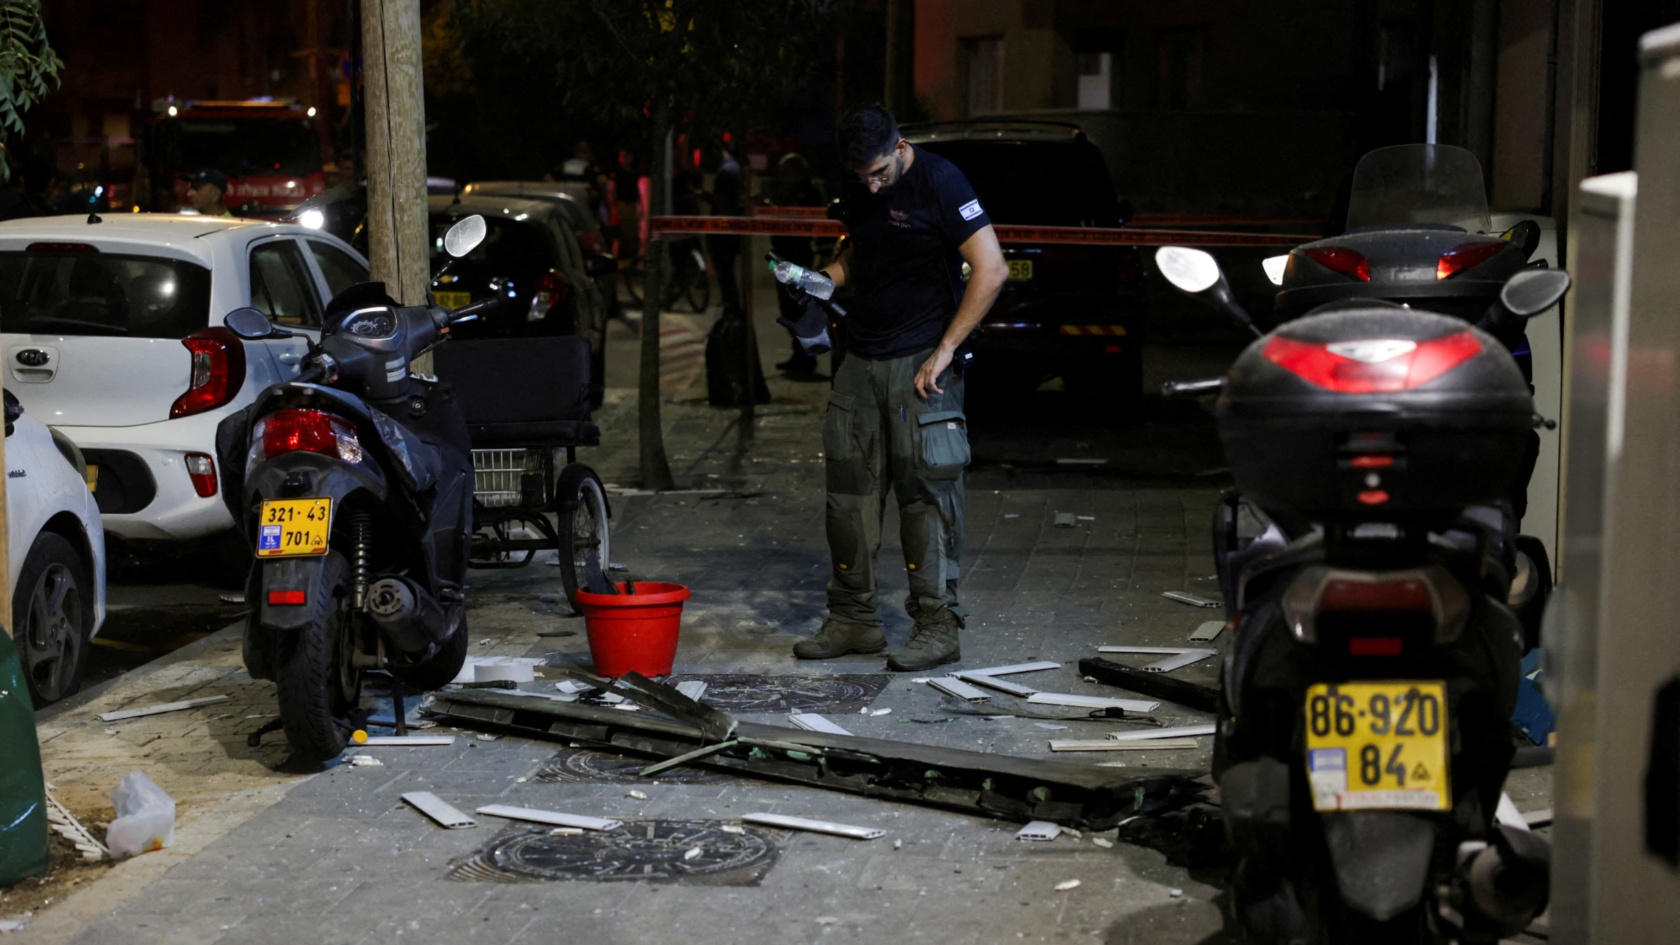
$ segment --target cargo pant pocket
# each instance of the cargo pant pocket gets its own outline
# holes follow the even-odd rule
[[[855,414],[856,400],[854,396],[840,392],[831,392],[825,418],[823,437],[827,492],[858,496],[866,493],[868,462],[860,447]]]
[[[918,472],[925,478],[935,480],[956,478],[972,459],[966,431],[966,418],[962,411],[935,411],[918,416],[915,455]]]

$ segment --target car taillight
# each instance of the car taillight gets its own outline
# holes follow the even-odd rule
[[[243,343],[228,329],[219,326],[202,330],[186,337],[180,342],[190,351],[191,369],[189,388],[171,405],[170,418],[177,418],[197,414],[225,405],[237,395],[245,380],[246,361]]]
[[[298,606],[307,604],[307,592],[303,590],[270,590],[267,594],[267,603],[272,606]]]
[[[360,462],[364,454],[354,430],[341,419],[319,411],[299,408],[285,408],[271,414],[259,421],[253,433],[253,441],[261,441],[264,458],[269,459],[288,452],[307,451],[336,457],[349,462]]]
[[[561,301],[569,286],[564,276],[551,270],[540,275],[536,282],[536,288],[528,315],[528,321],[538,321],[546,317],[553,307]]]
[[[1302,341],[1276,334],[1263,348],[1262,356],[1315,386],[1341,393],[1393,393],[1407,390],[1426,384],[1481,353],[1483,347],[1470,330],[1423,341],[1375,339],[1325,344]]]
[[[1501,242],[1478,242],[1461,244],[1440,256],[1437,265],[1436,280],[1444,280],[1462,271],[1475,267],[1497,255],[1511,244]]]
[[[188,453],[185,457],[185,466],[198,496],[207,498],[215,495],[218,487],[214,461],[209,455],[201,453]]]
[[[1300,250],[1306,257],[1331,270],[1369,282],[1370,278],[1370,268],[1368,260],[1360,253],[1351,249],[1340,247],[1308,247]]]

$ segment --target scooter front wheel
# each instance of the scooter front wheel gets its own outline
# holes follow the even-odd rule
[[[351,715],[360,703],[360,671],[351,665],[352,619],[348,598],[348,564],[338,552],[329,552],[323,561],[322,588],[330,589],[330,593],[314,595],[307,605],[311,611],[307,621],[281,644],[276,676],[280,720],[293,753],[317,762],[337,757],[347,745],[352,727]]]

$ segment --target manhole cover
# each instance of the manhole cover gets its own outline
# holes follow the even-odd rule
[[[795,676],[781,675],[720,674],[716,675],[683,675],[670,677],[665,681],[671,685],[690,680],[705,681],[708,687],[701,700],[705,704],[727,712],[741,714],[764,713],[786,713],[792,710],[845,713],[857,711],[873,702],[894,678],[888,674],[852,674]]]
[[[658,782],[677,783],[721,783],[733,780],[729,775],[689,766],[668,769],[653,778],[644,778],[638,773],[649,765],[656,763],[656,759],[635,758],[586,749],[567,749],[559,752],[531,777],[538,782],[636,783]]]
[[[548,828],[514,827],[492,840],[482,851],[454,866],[449,875],[455,880],[512,883],[579,881],[632,881],[741,886],[757,885],[779,858],[778,832],[749,825],[740,833],[724,832],[719,821],[691,820],[628,821],[621,830],[556,836]]]

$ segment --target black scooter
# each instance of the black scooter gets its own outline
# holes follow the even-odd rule
[[[495,300],[452,311],[436,306],[400,307],[379,282],[348,287],[329,303],[319,344],[311,344],[299,377],[263,390],[251,408],[224,421],[218,435],[226,469],[243,469],[242,515],[255,539],[257,563],[246,591],[253,608],[244,635],[244,662],[253,677],[277,682],[280,721],[294,754],[327,761],[341,752],[356,724],[363,669],[386,669],[401,683],[428,690],[452,680],[464,664],[468,639],[463,589],[472,527],[474,474],[466,425],[449,389],[430,377],[410,373],[410,362],[446,338],[450,325],[473,318]],[[291,336],[253,308],[229,313],[224,324],[239,337],[251,340]],[[485,237],[485,221],[474,215],[455,224],[444,239],[450,256],[463,257]]]
[[[1492,943],[1525,927],[1547,903],[1549,849],[1520,823],[1495,816],[1513,752],[1511,723],[1522,650],[1520,625],[1506,607],[1511,573],[1498,565],[1510,518],[1499,506],[1522,471],[1523,447],[1537,420],[1524,374],[1497,336],[1557,303],[1570,284],[1562,271],[1522,270],[1509,277],[1479,324],[1382,300],[1351,297],[1321,305],[1250,344],[1219,385],[1218,429],[1240,492],[1268,530],[1238,557],[1226,557],[1230,621],[1213,766],[1237,863],[1230,884],[1229,917],[1253,941],[1280,943]],[[1171,246],[1156,254],[1163,276],[1249,325],[1211,255]]]

